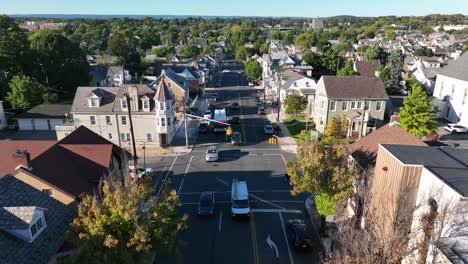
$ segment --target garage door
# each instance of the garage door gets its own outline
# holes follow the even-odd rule
[[[35,130],[49,130],[49,128],[47,120],[43,119],[34,119],[34,122]]]
[[[63,120],[59,119],[50,119],[49,122],[50,122],[50,126],[51,130],[55,130],[55,127],[58,126],[62,126],[64,124]]]
[[[31,119],[18,119],[18,122],[19,130],[32,130],[34,129],[33,120]]]

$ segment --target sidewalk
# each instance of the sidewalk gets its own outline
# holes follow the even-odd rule
[[[281,149],[289,153],[297,154],[297,144],[295,140],[291,135],[289,131],[285,125],[281,122],[279,122],[278,125],[280,129],[278,137],[278,142]],[[267,115],[267,118],[273,123],[277,121],[277,112],[276,114],[270,106],[271,113]]]

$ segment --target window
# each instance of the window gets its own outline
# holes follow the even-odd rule
[[[343,101],[342,104],[342,111],[347,111],[348,109],[348,102],[347,101]]]
[[[159,104],[160,106],[160,110],[164,110],[164,103],[160,102]]]
[[[149,100],[143,100],[143,108],[145,109],[149,109]]]
[[[370,108],[370,102],[369,101],[365,101],[365,110],[369,110]]]
[[[165,126],[165,118],[161,118],[161,126]]]
[[[126,125],[127,124],[127,120],[126,116],[121,116],[121,123],[122,125]]]
[[[42,221],[42,217],[39,217],[37,221],[30,226],[31,237],[33,237],[44,228],[44,223]]]
[[[377,101],[376,104],[376,111],[381,111],[382,106],[382,102],[381,101]]]
[[[106,124],[108,125],[112,125],[111,116],[106,116]]]
[[[93,107],[97,107],[97,99],[90,99],[90,106]]]
[[[152,142],[153,141],[153,137],[152,133],[148,133],[146,134],[147,138],[147,142]]]
[[[334,101],[330,101],[330,111],[336,111],[336,102]]]
[[[322,99],[320,102],[320,108],[323,109],[324,109],[324,102]]]
[[[122,109],[126,110],[128,106],[127,107],[127,103],[126,98],[125,98],[121,100],[121,105]]]
[[[172,84],[168,82],[167,85],[169,88],[172,88]]]
[[[349,108],[353,109],[356,109],[356,102],[354,101],[351,102],[351,107]]]
[[[169,117],[167,120],[167,126],[171,126],[171,121]]]
[[[34,224],[31,226],[30,227],[31,236],[34,237],[36,234],[38,230],[37,231],[37,227],[36,224]]]
[[[108,133],[108,137],[111,141],[112,139],[112,133]]]
[[[95,116],[90,116],[90,123],[91,125],[95,125],[96,124],[96,120]]]
[[[124,142],[130,141],[130,133],[121,133],[121,140]]]
[[[357,109],[362,109],[362,103],[363,102],[359,101],[357,103]]]
[[[42,192],[52,197],[53,197],[53,190],[51,189],[42,189]]]

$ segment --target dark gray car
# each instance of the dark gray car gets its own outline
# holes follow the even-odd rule
[[[215,201],[215,197],[214,192],[202,192],[200,196],[199,204],[198,209],[198,215],[202,216],[209,215],[213,215],[214,213]]]

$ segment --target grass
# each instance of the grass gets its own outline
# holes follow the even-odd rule
[[[286,119],[282,122],[285,124],[293,138],[294,138],[299,144],[300,140],[306,139],[310,139],[311,135],[310,130],[309,130],[304,134],[306,135],[301,135],[301,131],[306,130],[306,124],[307,124],[305,115],[298,115]],[[313,122],[309,122],[309,127],[312,123]]]

